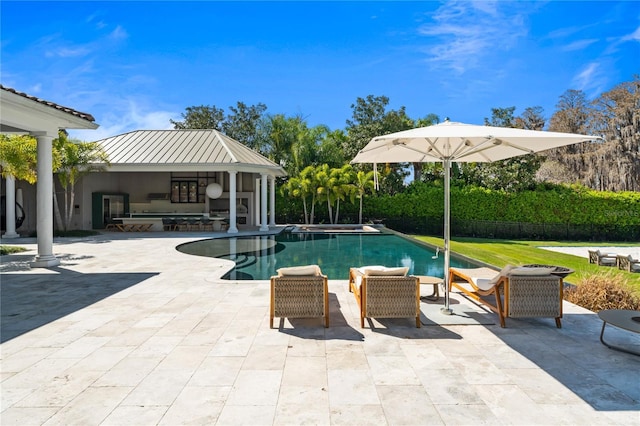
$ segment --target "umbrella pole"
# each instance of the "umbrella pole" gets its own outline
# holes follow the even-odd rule
[[[444,275],[445,297],[445,306],[441,308],[441,313],[447,315],[452,315],[453,311],[450,307],[450,299],[449,291],[450,287],[449,278],[450,256],[449,239],[450,241],[450,176],[451,160],[447,158],[443,161],[444,167]]]

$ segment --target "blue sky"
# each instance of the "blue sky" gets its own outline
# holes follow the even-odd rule
[[[492,1],[472,2],[187,2],[1,1],[1,84],[93,115],[100,126],[99,130],[71,132],[82,140],[94,140],[134,130],[171,128],[169,119],[179,120],[187,106],[213,105],[226,111],[240,101],[250,105],[263,102],[271,114],[302,115],[310,125],[327,124],[332,130],[345,128],[357,97],[388,96],[393,110],[405,105],[409,117],[418,118],[431,113],[457,121],[478,124],[491,115],[491,108],[515,106],[517,115],[529,106],[542,106],[549,119],[560,96],[568,89],[580,89],[591,99],[640,73],[640,1],[538,2]]]

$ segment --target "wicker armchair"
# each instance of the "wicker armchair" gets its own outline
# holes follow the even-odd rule
[[[475,300],[485,305],[498,314],[501,327],[505,328],[505,318],[542,317],[554,318],[557,327],[561,328],[563,292],[563,280],[561,276],[551,274],[553,268],[515,268],[511,267],[504,269],[499,273],[488,268],[462,269],[450,267],[449,284]]]
[[[354,294],[360,309],[360,325],[364,329],[364,318],[404,318],[408,317],[415,318],[417,328],[421,328],[420,313],[420,287],[419,280],[416,276],[396,275],[370,275],[357,268],[351,268],[349,282],[350,291]]]
[[[272,276],[270,282],[270,328],[273,328],[274,317],[304,318],[324,317],[324,327],[329,327],[328,288],[328,281],[327,276],[321,274],[319,267],[311,265],[307,267],[280,268],[278,276]],[[314,269],[305,274],[305,268]]]

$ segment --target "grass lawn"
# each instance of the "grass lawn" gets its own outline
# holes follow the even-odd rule
[[[574,284],[588,276],[599,273],[619,275],[623,277],[636,294],[640,295],[640,273],[629,273],[616,268],[590,264],[586,258],[551,251],[537,248],[541,246],[556,246],[589,247],[598,245],[603,246],[635,246],[639,244],[611,242],[596,243],[592,242],[537,241],[506,240],[500,240],[457,237],[451,241],[451,251],[475,259],[500,268],[508,264],[520,265],[525,264],[546,264],[567,267],[576,271],[564,280]],[[442,248],[444,243],[442,238],[426,236],[413,236],[417,239]]]

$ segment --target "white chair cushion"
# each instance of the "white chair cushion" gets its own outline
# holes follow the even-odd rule
[[[512,268],[508,275],[527,276],[543,276],[550,275],[556,268],[532,267],[520,267],[516,268]]]
[[[312,276],[321,275],[321,271],[318,265],[308,265],[304,266],[286,267],[277,270],[279,276]]]
[[[498,282],[501,277],[506,276],[514,269],[517,268],[513,265],[509,264],[507,264],[498,274],[486,283],[481,283],[489,287],[485,288],[481,288],[479,283],[477,282],[474,283],[480,288],[484,290],[488,290],[489,289]]]
[[[364,269],[364,276],[404,276],[408,273],[409,267],[398,267],[388,268],[384,267],[381,269]]]

